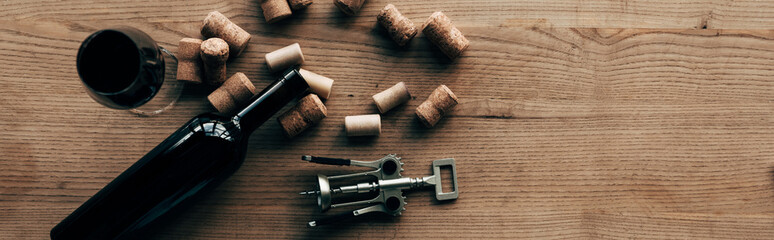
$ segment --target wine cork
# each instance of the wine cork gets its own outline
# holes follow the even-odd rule
[[[205,81],[211,85],[220,86],[226,79],[226,61],[229,56],[229,46],[225,41],[219,38],[211,38],[202,42],[200,49],[201,51],[200,55],[204,65]]]
[[[245,73],[237,72],[228,79],[220,88],[224,88],[232,97],[235,101],[239,105],[246,102],[255,95],[256,88],[252,83],[246,76]]]
[[[451,59],[457,58],[462,52],[468,48],[469,42],[461,32],[457,29],[446,15],[439,11],[432,14],[427,20],[424,25],[423,31],[424,35],[446,55]]]
[[[267,23],[273,23],[286,18],[290,16],[292,12],[288,3],[287,0],[261,0],[260,4],[263,11],[264,16]]]
[[[313,0],[288,0],[288,3],[293,11],[295,11],[303,9],[307,7],[313,3]]]
[[[229,113],[237,107],[244,105],[252,98],[256,91],[255,87],[245,74],[237,72],[226,81],[221,86],[208,96],[208,99],[212,105],[222,113]]]
[[[311,126],[317,123],[327,116],[327,108],[316,94],[312,93],[300,99],[298,103],[292,108],[278,117],[277,119],[287,137],[292,138]]]
[[[379,114],[368,114],[370,115],[365,115],[349,116],[345,117],[345,128],[348,136],[376,136],[380,135],[381,131],[381,120]]]
[[[413,22],[409,19],[401,14],[393,4],[387,4],[380,12],[377,16],[377,19],[380,24],[387,29],[388,33],[396,43],[400,46],[405,46],[407,42],[411,40],[415,36],[418,31]]]
[[[333,84],[334,80],[307,70],[303,69],[299,69],[299,72],[306,81],[310,87],[311,91],[315,93],[319,96],[325,99],[329,99]]]
[[[218,11],[214,11],[209,13],[203,21],[201,32],[202,35],[207,38],[212,38],[216,37],[222,39],[228,43],[229,47],[230,56],[233,57],[240,55],[247,46],[251,37],[251,35],[240,27],[232,22],[226,17]]]
[[[397,106],[408,101],[411,97],[409,92],[407,88],[403,82],[399,82],[393,86],[381,92],[374,95],[373,96],[374,101],[381,114],[384,113]]]
[[[366,0],[334,0],[334,4],[344,13],[351,16],[351,15],[355,15],[361,8],[365,1]]]
[[[284,70],[294,65],[300,64],[304,62],[304,57],[299,44],[295,43],[276,50],[265,55],[265,59],[268,66],[269,70],[273,72],[280,71]]]
[[[416,110],[416,114],[418,118],[426,127],[431,128],[436,125],[443,116],[454,108],[459,102],[455,94],[445,85],[441,85],[433,91],[425,102],[419,105]]]
[[[216,108],[218,112],[222,113],[227,114],[235,109],[235,101],[228,92],[224,89],[219,88],[214,91],[207,97],[212,106]]]
[[[186,81],[197,84],[202,83],[202,61],[200,57],[200,49],[203,41],[199,39],[189,38],[184,38],[179,41],[177,57],[178,61],[177,72],[176,76],[179,81]]]

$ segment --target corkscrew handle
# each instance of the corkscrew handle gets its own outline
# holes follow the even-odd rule
[[[458,190],[457,173],[455,161],[453,158],[447,158],[433,161],[433,167],[434,177],[436,181],[435,187],[436,197],[437,200],[450,200],[457,199],[459,194]],[[443,192],[441,177],[441,167],[450,167],[452,175],[452,192]]]

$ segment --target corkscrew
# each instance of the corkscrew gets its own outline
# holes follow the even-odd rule
[[[334,216],[309,222],[307,226],[312,227],[331,223],[366,214],[379,212],[395,216],[401,215],[402,211],[406,210],[406,198],[403,194],[403,190],[411,190],[434,186],[436,199],[440,201],[458,199],[458,187],[455,162],[453,158],[442,159],[433,161],[433,175],[417,178],[402,177],[400,173],[404,164],[394,153],[374,161],[361,161],[346,159],[307,156],[303,156],[302,160],[322,164],[367,167],[375,169],[370,171],[343,175],[332,176],[318,175],[318,190],[301,192],[300,195],[316,195],[318,206],[321,212],[325,212],[329,209],[362,205],[369,205],[369,206]],[[333,203],[332,198],[333,194],[360,193],[369,193],[378,191],[378,196],[371,199],[349,202]],[[373,176],[378,180],[374,182],[367,182],[337,187],[331,186],[330,181],[364,176]],[[442,192],[441,167],[451,166],[453,192]]]

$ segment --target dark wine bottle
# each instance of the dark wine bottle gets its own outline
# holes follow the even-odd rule
[[[247,146],[247,140],[252,132],[288,103],[308,90],[309,86],[296,69],[292,68],[285,72],[281,79],[277,80],[251,99],[251,103],[232,116],[224,116],[213,113],[205,113],[193,118],[98,192],[51,230],[51,239],[129,239],[145,235],[157,219],[171,212],[175,212],[194,201],[199,196],[216,187],[236,171],[243,163]]]

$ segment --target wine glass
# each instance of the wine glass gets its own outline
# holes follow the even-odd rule
[[[177,61],[174,55],[166,49],[158,45],[150,36],[138,29],[126,26],[118,26],[101,30],[92,34],[83,41],[77,55],[77,69],[81,80],[89,95],[97,102],[114,109],[127,109],[139,115],[148,116],[160,113],[172,107],[179,97],[184,85],[183,81],[176,81]]]

